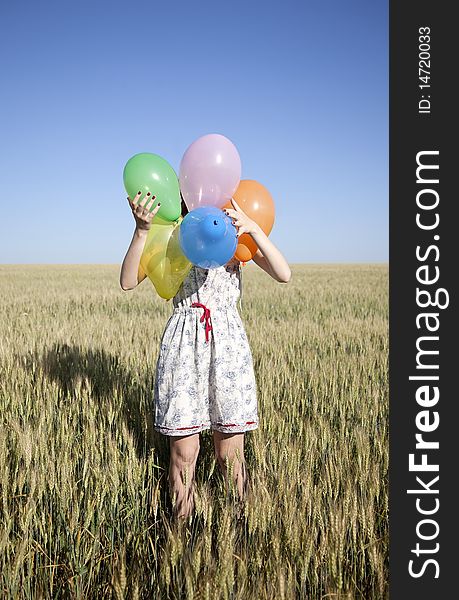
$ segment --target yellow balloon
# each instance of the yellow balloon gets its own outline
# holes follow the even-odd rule
[[[167,300],[174,297],[191,268],[192,264],[184,255],[180,246],[178,237],[180,224],[183,219],[182,215],[174,222],[164,220],[157,214],[153,219],[140,260],[141,267],[153,284],[159,296]]]

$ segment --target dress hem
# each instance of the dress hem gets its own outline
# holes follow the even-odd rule
[[[155,425],[154,429],[164,435],[171,436],[177,436],[190,435],[210,429],[218,431],[222,433],[234,433],[250,431],[257,429],[259,425],[258,421],[250,421],[239,424],[229,424],[225,425],[221,424],[215,424],[209,423],[200,425],[185,427],[171,428]]]

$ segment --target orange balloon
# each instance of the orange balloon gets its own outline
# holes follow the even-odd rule
[[[262,184],[254,180],[241,180],[239,185],[233,197],[244,213],[251,219],[259,225],[266,235],[269,235],[273,227],[275,215],[275,211],[274,202],[270,193]],[[244,233],[238,238],[238,245],[235,253],[235,257],[242,262],[246,262],[252,259],[258,248],[251,235]],[[234,208],[230,200],[223,208]]]

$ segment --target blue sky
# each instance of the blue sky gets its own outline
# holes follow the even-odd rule
[[[121,263],[131,240],[134,224],[121,177],[126,161],[137,152],[154,152],[166,158],[177,172],[183,153],[193,140],[207,133],[222,133],[234,142],[242,159],[242,179],[257,179],[270,190],[276,205],[276,220],[270,237],[290,262],[386,262],[388,258],[388,2],[380,0],[305,0],[277,2],[184,2],[52,1],[1,3],[2,96],[0,165],[2,180],[0,229],[0,263]]]

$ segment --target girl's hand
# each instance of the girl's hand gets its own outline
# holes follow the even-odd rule
[[[142,194],[140,190],[133,200],[127,197],[129,203],[136,223],[136,228],[140,231],[147,231],[150,229],[152,220],[158,211],[160,206],[160,202],[152,211],[149,210],[153,204],[157,196],[151,196],[149,191],[140,203],[138,202]]]
[[[231,198],[231,202],[235,209],[228,209],[226,208],[222,209],[227,215],[233,218],[233,223],[237,228],[237,238],[244,233],[250,234],[254,233],[259,229],[258,225],[245,214],[233,198]]]

